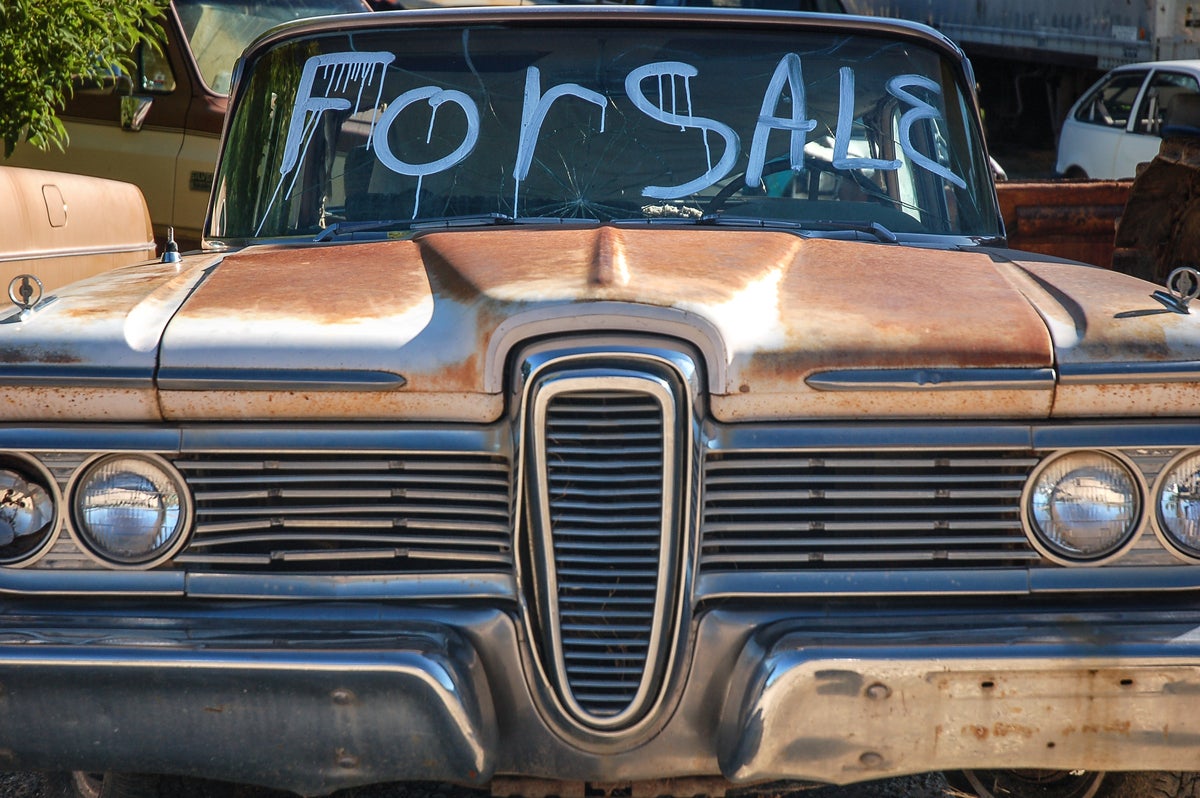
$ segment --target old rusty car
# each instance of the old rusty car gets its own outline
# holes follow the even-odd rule
[[[941,770],[979,796],[1193,795],[1200,758],[1200,346],[1196,271],[1182,269],[1167,285],[1007,247],[967,62],[950,41],[922,25],[838,16],[692,9],[554,7],[411,11],[304,21],[273,30],[248,48],[237,67],[202,252],[131,266],[16,302],[1,323],[0,748],[9,767],[113,774],[106,785],[154,783],[129,773],[196,775],[317,794],[380,781],[430,780],[485,787],[497,795],[713,795],[778,782],[843,784]]]

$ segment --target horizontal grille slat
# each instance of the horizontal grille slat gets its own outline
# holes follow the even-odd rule
[[[583,622],[589,619],[597,619],[606,621],[614,619],[636,620],[643,624],[654,614],[650,611],[637,612],[633,611],[618,611],[611,609],[585,611],[576,608],[563,613],[563,616]]]
[[[359,453],[342,455],[226,453],[210,457],[191,455],[175,459],[195,498],[195,532],[176,560],[196,568],[340,573],[383,572],[389,573],[478,570],[511,572],[512,502],[508,459],[488,453],[383,453],[374,458]]]
[[[709,452],[705,463],[700,565],[702,571],[761,570],[816,570],[827,568],[949,567],[966,563],[976,567],[1021,566],[1040,559],[1022,531],[1020,502],[1025,481],[1039,459],[1030,452],[882,452],[740,451],[716,450]]]
[[[272,499],[286,499],[296,502],[292,504],[278,503],[278,506],[266,506],[261,502],[249,507],[223,506],[214,502],[205,512],[206,517],[221,518],[232,516],[251,517],[257,516],[276,517],[312,516],[317,515],[342,518],[349,516],[366,516],[379,515],[402,521],[408,517],[436,516],[459,517],[474,515],[507,518],[507,512],[497,509],[456,506],[452,503],[423,505],[413,503],[385,502],[346,504],[319,501],[319,497],[312,497],[317,500],[303,506],[293,497],[277,496]],[[237,500],[227,500],[230,505]]]
[[[592,668],[571,666],[569,670],[575,678],[574,684],[578,687],[593,688],[606,684],[612,686],[623,687],[623,682],[605,682],[601,679],[592,679],[588,677],[602,677],[606,675],[615,675],[629,677],[636,677],[640,675],[641,669],[637,667],[624,668],[614,667]]]

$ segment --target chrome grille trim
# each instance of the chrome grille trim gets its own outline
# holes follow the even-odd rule
[[[853,452],[782,449],[769,451],[710,450],[705,463],[705,493],[701,532],[700,573],[740,570],[784,571],[859,568],[1013,567],[1040,563],[1042,559],[1029,543],[1021,525],[1021,490],[1039,457],[1031,451],[887,451],[874,455]]]
[[[573,714],[595,726],[619,726],[642,707],[651,688],[662,631],[654,617],[663,615],[668,581],[662,549],[670,547],[671,531],[662,509],[675,481],[672,459],[664,455],[672,449],[674,401],[668,386],[640,377],[569,377],[542,383],[533,404],[533,424],[538,433],[535,456],[543,545],[552,562],[547,562],[547,590],[544,603],[557,681]],[[577,477],[589,486],[586,494],[573,491]],[[611,501],[612,496],[629,497],[632,490],[641,501]],[[606,600],[601,614],[589,612],[598,599]],[[603,668],[594,665],[597,652],[609,657]],[[638,431],[628,446],[625,427]],[[652,600],[650,612],[635,609]],[[630,554],[628,545],[649,554]],[[593,417],[601,422],[596,429],[589,425]]]
[[[381,569],[390,573],[469,568],[512,569],[510,467],[503,457],[488,454],[421,452],[338,455],[334,453],[299,453],[191,455],[175,459],[195,497],[196,521],[192,537],[175,562],[190,568],[300,570],[316,566],[351,573]]]
[[[529,378],[523,410],[530,553],[534,583],[528,593],[533,607],[534,638],[544,641],[537,651],[549,687],[571,722],[589,730],[602,732],[628,728],[647,716],[660,699],[679,624],[681,568],[691,457],[691,400],[683,378],[661,359],[634,353],[604,353],[553,362]]]

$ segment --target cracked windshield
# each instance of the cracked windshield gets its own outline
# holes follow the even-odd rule
[[[777,33],[769,27],[732,27],[720,32],[667,25],[606,27],[593,22],[572,27],[506,28],[503,23],[453,27],[413,26],[353,31],[286,43],[247,65],[251,76],[236,104],[218,180],[208,235],[235,243],[257,238],[379,236],[440,224],[510,224],[533,219],[777,225],[817,231],[861,229],[891,239],[908,234],[995,236],[996,212],[974,112],[940,56],[916,44],[855,35]]]

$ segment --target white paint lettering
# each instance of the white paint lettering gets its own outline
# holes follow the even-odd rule
[[[603,94],[572,83],[556,85],[544,94],[541,93],[540,69],[530,66],[527,71],[517,156],[513,172],[515,181],[513,207],[516,212],[521,184],[528,175],[541,128],[551,107],[556,100],[566,96],[573,96],[598,106],[601,110],[601,121],[599,132],[604,133],[604,117],[608,100]]]
[[[898,160],[887,160],[863,157],[849,157],[849,144],[852,138],[853,121],[855,104],[855,76],[851,67],[842,67],[839,71],[839,103],[832,164],[834,168],[842,170],[865,169],[898,170],[902,163]]]
[[[740,153],[740,138],[730,126],[712,119],[692,115],[689,79],[698,75],[698,70],[693,66],[680,62],[656,62],[632,70],[626,77],[625,88],[631,102],[642,112],[653,119],[671,125],[679,125],[682,131],[692,127],[704,131],[707,152],[707,134],[710,130],[721,136],[725,142],[725,151],[716,166],[712,166],[710,156],[708,170],[697,178],[679,186],[646,186],[641,193],[645,196],[656,199],[679,199],[698,192],[716,183],[731,171]],[[675,78],[682,78],[685,86],[688,113],[684,115],[665,110],[663,83],[664,76],[670,80],[672,99],[675,95]],[[647,77],[656,77],[659,83],[659,104],[652,103],[643,92],[641,84]]]
[[[256,234],[260,233],[263,225],[279,193],[286,175],[293,171],[307,149],[317,129],[322,115],[327,111],[360,110],[363,89],[375,82],[377,71],[381,76],[384,69],[394,61],[395,54],[387,52],[363,52],[359,53],[336,53],[310,57],[305,63],[297,91],[279,170],[280,178],[265,209]],[[346,89],[353,81],[359,85],[354,105],[347,98],[332,96]],[[322,94],[314,91],[319,71],[324,81]],[[299,173],[297,169],[287,192],[289,196]],[[377,106],[384,82],[380,78],[376,101]]]
[[[816,121],[806,117],[806,99],[802,76],[801,60],[797,54],[789,53],[778,64],[764,96],[753,138],[745,180],[747,186],[753,188],[758,186],[761,181],[765,162],[768,139],[772,130],[784,130],[790,133],[790,167],[794,172],[803,171],[805,134],[816,128]],[[791,116],[784,118],[775,115],[783,98],[783,90],[786,85],[791,98]]]
[[[941,114],[935,107],[918,98],[905,89],[915,86],[940,95],[941,89],[937,83],[924,76],[910,74],[893,77],[887,84],[887,91],[898,99],[913,106],[902,114],[899,125],[899,133],[900,145],[908,157],[915,163],[962,189],[967,187],[965,181],[946,167],[932,160],[916,150],[911,141],[911,129],[916,122],[928,119],[941,119]]]
[[[378,124],[384,133],[374,139],[374,148],[378,159],[385,167],[397,173],[417,177],[416,196],[414,200],[413,219],[418,216],[421,187],[424,176],[438,173],[452,167],[469,156],[478,142],[480,127],[479,111],[473,100],[461,91],[443,90],[433,86],[427,86],[405,92],[391,103],[380,117]],[[421,100],[427,100],[432,110],[425,143],[430,143],[439,108],[445,103],[457,105],[465,115],[467,125],[463,140],[455,150],[439,159],[421,164],[410,163],[397,158],[391,149],[386,132],[402,112],[411,105]]]

